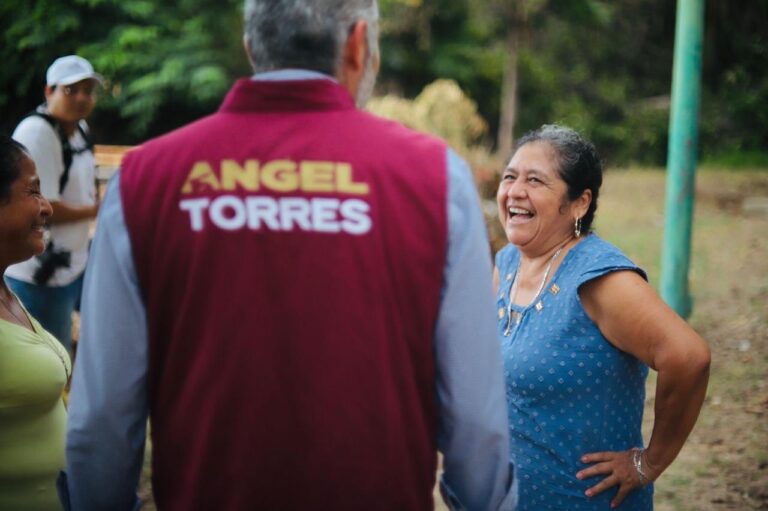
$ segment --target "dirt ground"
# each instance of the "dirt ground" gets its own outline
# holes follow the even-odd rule
[[[691,293],[694,301],[690,323],[710,344],[713,360],[708,395],[698,423],[678,458],[656,483],[655,503],[657,511],[731,511],[768,510],[768,211],[749,212],[745,205],[754,203],[751,198],[768,198],[768,170],[731,172],[705,168],[698,176],[690,278]],[[664,219],[665,176],[662,171],[637,170],[608,172],[602,191],[596,223],[598,233],[624,250],[649,273],[652,284],[657,285],[660,277],[659,265]],[[649,379],[644,432],[647,441],[652,427],[655,381],[653,373]],[[144,509],[153,511],[147,468],[143,474],[142,495],[148,501]],[[446,509],[436,492],[436,510]]]

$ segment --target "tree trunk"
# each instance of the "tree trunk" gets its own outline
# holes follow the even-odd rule
[[[504,67],[501,97],[501,104],[497,143],[497,154],[506,159],[511,157],[514,140],[514,132],[517,114],[518,63],[518,55],[520,43],[519,29],[512,27],[508,35],[507,40],[508,56]]]

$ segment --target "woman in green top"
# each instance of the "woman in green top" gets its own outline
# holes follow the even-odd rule
[[[0,278],[0,510],[28,510],[41,511],[61,509],[56,491],[55,480],[64,463],[64,441],[66,412],[62,397],[63,389],[71,372],[71,364],[66,350],[28,314],[19,301],[8,289],[4,281]],[[50,204],[40,193],[40,184],[34,163],[22,145],[6,137],[0,137],[0,275],[11,264],[26,260],[43,251],[44,227],[52,212]]]

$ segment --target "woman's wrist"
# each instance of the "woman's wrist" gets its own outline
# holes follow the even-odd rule
[[[660,464],[654,463],[650,458],[649,451],[644,448],[632,448],[632,460],[636,471],[643,485],[651,483],[657,479],[663,470]]]
[[[647,449],[644,449],[642,455],[642,461],[647,473],[650,477],[654,481],[660,476],[663,471],[665,467],[662,462],[658,461],[658,457],[653,457],[651,452]]]
[[[634,466],[637,475],[638,475],[641,485],[644,486],[652,482],[651,478],[647,472],[647,468],[644,464],[644,459],[645,449],[641,448],[631,448],[632,462]]]

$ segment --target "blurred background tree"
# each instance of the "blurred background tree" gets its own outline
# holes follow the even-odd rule
[[[134,143],[167,131],[213,111],[236,77],[246,75],[250,69],[242,49],[242,0],[180,0],[176,2],[149,0],[4,0],[0,8],[3,42],[0,53],[5,69],[0,78],[0,102],[2,131],[12,130],[18,120],[43,100],[46,69],[56,57],[74,52],[90,60],[107,81],[91,123],[98,141],[114,143]]]
[[[663,165],[665,161],[674,34],[675,2],[663,0],[380,0],[383,62],[377,94],[415,99],[428,85],[442,78],[453,80],[473,103],[488,128],[472,142],[507,158],[513,138],[546,122],[560,122],[577,128],[594,141],[611,164],[637,163]],[[171,3],[154,0],[4,0],[0,6],[3,72],[0,76],[0,131],[10,132],[23,115],[41,102],[45,70],[55,57],[75,52],[89,59],[109,79],[91,123],[98,142],[131,145],[214,111],[234,80],[251,72],[241,48],[242,0],[181,0]],[[768,165],[768,0],[753,0],[743,3],[708,0],[700,145],[704,159],[736,165]]]

